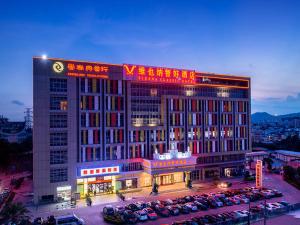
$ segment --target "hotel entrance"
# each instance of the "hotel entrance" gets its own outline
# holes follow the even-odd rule
[[[166,175],[158,176],[156,179],[156,183],[160,185],[169,185],[174,184],[174,176],[173,174],[170,174]]]
[[[95,195],[100,194],[111,193],[112,191],[112,182],[110,181],[96,181],[88,183],[88,193],[92,195],[93,194]]]
[[[155,178],[156,183],[159,185],[171,185],[175,183],[183,182],[183,173],[181,172],[176,172],[178,173],[166,174],[160,175]]]

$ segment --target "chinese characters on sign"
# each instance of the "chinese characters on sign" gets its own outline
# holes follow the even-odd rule
[[[119,167],[120,166],[115,166],[111,167],[107,167],[97,168],[85,169],[81,169],[80,172],[80,176],[85,176],[102,175],[113,174],[118,173],[120,172]]]
[[[65,69],[65,73],[67,76],[78,77],[86,77],[97,78],[108,79],[109,70],[109,66],[104,64],[92,63],[69,61],[65,61],[64,64]],[[56,64],[62,62],[55,62]]]
[[[262,186],[262,160],[257,160],[256,165],[256,188],[261,188]]]
[[[123,66],[123,74],[125,79],[129,80],[148,81],[152,82],[169,83],[191,84],[195,84],[195,71],[191,70],[173,69],[169,68],[153,67],[137,65],[133,65],[125,64]]]

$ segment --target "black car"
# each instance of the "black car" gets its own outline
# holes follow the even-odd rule
[[[183,198],[177,198],[176,201],[177,204],[185,204],[186,202],[187,201]]]
[[[178,207],[180,212],[181,213],[185,214],[189,214],[190,212],[190,208],[184,204],[182,205],[177,204],[176,207]]]
[[[156,202],[152,201],[147,203],[146,203],[148,207],[149,207],[153,209],[155,209],[155,206],[158,204]]]
[[[208,199],[209,207],[212,208],[218,208],[218,206],[217,202],[213,199]]]
[[[165,209],[167,208],[161,204],[158,204],[156,205],[154,210],[155,210],[157,214],[163,217],[169,217],[170,215],[170,214],[169,210]]]
[[[181,221],[177,221],[172,223],[172,225],[197,225],[199,224],[195,221],[191,220],[185,220]]]
[[[194,201],[194,204],[199,208],[197,209],[204,210],[208,210],[208,207],[202,203],[198,201]]]
[[[126,204],[125,209],[133,211],[137,211],[140,210],[138,206],[136,204],[132,203],[127,205]]]
[[[196,222],[200,225],[210,225],[211,224],[209,220],[203,216],[196,216],[198,217],[193,217],[192,220]]]
[[[174,205],[170,205],[166,206],[166,209],[169,210],[170,214],[174,216],[179,215],[180,212],[178,207]]]
[[[137,222],[138,220],[138,219],[136,215],[133,211],[129,210],[125,210],[123,214],[125,222],[131,224],[133,224]]]
[[[185,196],[184,199],[186,202],[191,202],[195,200],[194,197],[189,195],[190,196]]]
[[[103,212],[102,212],[104,220],[111,223],[118,224],[122,224],[124,221],[123,215],[120,215],[122,214],[116,212],[112,206],[108,205],[103,208]]]

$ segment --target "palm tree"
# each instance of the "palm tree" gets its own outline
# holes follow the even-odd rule
[[[1,213],[1,214],[5,220],[16,223],[21,221],[24,220],[26,220],[30,217],[27,215],[29,212],[28,210],[22,203],[18,202],[16,203],[10,203],[6,205]]]

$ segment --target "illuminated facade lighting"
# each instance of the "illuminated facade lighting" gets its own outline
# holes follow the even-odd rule
[[[34,198],[35,204],[44,200],[71,199],[72,195],[78,194],[82,197],[90,193],[98,195],[111,191],[148,187],[155,182],[161,185],[183,182],[189,179],[202,181],[217,176],[225,176],[241,172],[244,167],[245,153],[251,151],[250,136],[250,78],[246,77],[198,72],[194,70],[131,64],[114,64],[49,58],[42,56],[33,59],[34,112],[33,147]]]

